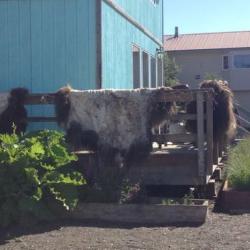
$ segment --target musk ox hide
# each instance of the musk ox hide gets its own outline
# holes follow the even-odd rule
[[[206,89],[211,88],[214,90],[213,113],[213,128],[214,134],[213,132],[214,141],[218,142],[225,139],[231,139],[235,135],[236,129],[236,120],[234,112],[233,101],[233,94],[229,87],[227,82],[223,81],[213,80],[203,81],[200,85],[200,89]],[[197,126],[195,121],[188,121],[186,125],[187,130],[191,132],[196,132]],[[187,113],[196,113],[196,102],[192,102],[187,105]]]
[[[24,106],[24,102],[28,94],[28,90],[24,88],[14,88],[16,89],[12,89],[10,93],[2,93],[0,96],[0,132],[1,134],[5,133],[9,133],[9,134],[13,133],[14,129],[13,124],[15,125],[15,132],[18,134],[25,132],[27,125],[27,112]]]
[[[170,90],[169,88],[149,89],[123,90],[97,90],[79,91],[64,87],[57,92],[55,100],[56,112],[58,124],[67,131],[67,140],[74,150],[85,149],[98,151],[103,156],[103,159],[124,159],[128,162],[133,159],[138,159],[148,154],[152,148],[151,133],[152,127],[157,126],[170,114],[174,111],[172,103],[158,103],[157,100],[165,93]]]

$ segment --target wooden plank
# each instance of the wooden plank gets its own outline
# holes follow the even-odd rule
[[[102,87],[102,65],[101,67],[102,59],[102,20],[101,22],[102,17],[101,12],[102,14],[102,2],[101,0],[97,0],[95,4],[96,4],[96,87],[97,89],[101,89]]]
[[[56,117],[28,117],[28,122],[56,122]]]
[[[184,102],[189,102],[195,100],[196,100],[196,94],[199,93],[205,93],[209,91],[205,89],[206,90],[171,90],[167,92],[165,92],[162,96],[161,95],[157,101],[162,102],[171,102],[175,101]]]
[[[207,174],[210,175],[213,173],[213,99],[211,95],[207,94],[206,97],[206,131],[207,149]]]
[[[161,201],[157,204],[126,204],[104,203],[79,203],[74,211],[61,216],[61,217],[69,219],[82,220],[89,220],[110,222],[114,223],[137,224],[143,226],[149,225],[153,226],[160,225],[170,225],[184,223],[189,223],[201,224],[205,222],[207,214],[208,206],[208,201],[202,200],[193,200],[193,203],[188,205],[181,204],[171,205],[161,205]]]
[[[162,102],[181,101],[183,102],[193,100],[195,93],[201,93],[203,96],[204,91],[195,91],[185,90],[187,91],[179,90],[172,90],[163,94],[165,95],[161,97],[154,103]],[[28,104],[42,104],[44,103],[48,104],[52,104],[54,100],[53,99],[55,94],[53,93],[37,93],[33,94],[30,94],[26,102]],[[170,117],[171,119],[178,120],[195,120],[197,115],[193,114],[184,114],[180,113]],[[48,102],[46,103],[46,102],[48,98]],[[42,99],[42,100],[39,99],[43,98]]]
[[[0,64],[1,74],[0,81],[1,91],[9,91],[10,86],[9,85],[9,62],[8,64],[9,58],[9,48],[8,50],[9,44],[9,31],[10,27],[8,23],[8,5],[9,1],[0,1],[0,38],[1,36],[0,43]]]
[[[195,114],[194,114],[178,113],[178,114],[170,116],[169,117],[170,120],[175,121],[191,120],[195,120],[197,119],[197,115]]]
[[[201,177],[205,175],[205,152],[204,143],[205,139],[204,130],[204,96],[202,92],[198,92],[197,95],[196,100],[197,98],[197,136],[198,154],[198,173]]]
[[[218,142],[214,142],[213,145],[213,164],[217,165],[219,162],[219,147]]]
[[[50,94],[44,93],[46,94],[30,94],[27,98],[25,102],[26,105],[47,104],[54,104],[54,102],[55,94]]]
[[[161,165],[155,164],[154,167],[149,167],[145,166],[141,167],[130,167],[128,176],[131,181],[140,181],[146,185],[196,185],[206,185],[206,179],[197,175],[197,164],[193,165],[188,165],[184,163],[181,165],[169,165],[165,163],[165,165]]]
[[[131,16],[127,14],[125,10],[117,4],[111,0],[105,0],[103,1],[107,4],[114,10],[129,22],[142,32],[149,38],[153,41],[159,46],[161,47],[163,46],[162,41],[161,41],[152,33],[147,28],[142,25],[135,19]]]
[[[158,135],[153,135],[153,140],[154,142],[163,143],[170,142],[179,143],[192,142],[196,142],[197,138],[197,135],[193,134],[162,134]]]
[[[168,150],[170,151],[162,150],[157,152],[153,152],[145,159],[133,165],[132,167],[139,168],[143,167],[148,168],[154,168],[158,166],[169,167],[173,166],[188,165],[195,167],[197,166],[197,155],[195,151],[183,151],[180,149],[176,149],[174,150]]]
[[[19,8],[19,24],[20,30],[19,37],[20,35],[19,42],[20,50],[19,48],[20,57],[20,61],[19,65],[20,69],[20,78],[18,84],[23,87],[28,87],[26,88],[30,89],[32,88],[31,79],[31,39],[30,41],[31,33],[31,28],[30,30],[31,25],[30,20],[31,20],[30,5],[30,1],[20,1],[18,2]],[[1,71],[2,73],[2,69],[1,67]]]
[[[8,27],[8,61],[5,63],[9,65],[8,72],[8,87],[11,88],[16,85],[19,84],[20,76],[20,55],[19,57],[20,46],[19,42],[20,38],[19,15],[19,5],[17,0],[12,0],[14,1],[7,1],[8,5],[7,14],[8,12],[8,19],[7,23]],[[6,39],[1,37],[1,39]]]
[[[145,160],[131,166],[129,172],[129,177],[136,181],[140,180],[146,185],[193,185],[204,184],[204,178],[200,178],[197,173],[197,155],[195,151],[191,151],[173,150],[174,151],[169,150],[169,152],[161,151],[151,153],[149,157],[145,159]]]

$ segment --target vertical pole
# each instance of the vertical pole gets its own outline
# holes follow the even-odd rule
[[[205,140],[204,131],[204,93],[202,92],[197,92],[196,100],[197,106],[197,135],[198,153],[198,173],[200,177],[204,177],[205,175],[205,157],[204,138]]]
[[[218,164],[219,152],[219,146],[218,141],[214,141],[213,146],[213,164],[217,164],[216,165]]]
[[[212,92],[210,91],[206,93],[206,126],[207,152],[207,173],[208,175],[212,175],[213,171],[213,99]]]
[[[150,89],[152,84],[151,81],[151,55],[148,55],[148,86]]]
[[[143,88],[143,54],[141,49],[140,48],[139,53],[140,61],[139,59],[140,68],[140,88]]]
[[[155,82],[156,80],[156,87],[159,87],[158,82],[158,77],[159,79],[158,72],[158,54],[156,53],[155,59],[156,57],[155,63],[156,77]]]

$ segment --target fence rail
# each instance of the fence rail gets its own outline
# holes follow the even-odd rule
[[[174,134],[161,134],[153,135],[153,141],[160,143],[172,142],[177,144],[180,143],[192,143],[197,146],[197,163],[198,169],[197,171],[199,176],[204,176],[211,175],[213,171],[213,164],[216,163],[217,159],[221,153],[220,150],[221,146],[217,145],[214,145],[213,138],[213,91],[208,89],[203,89],[201,90],[173,90],[166,93],[157,100],[156,103],[161,102],[172,102],[186,104],[192,102],[196,102],[197,112],[193,114],[185,113],[185,109],[178,113],[166,118],[172,121],[183,121],[192,120],[197,122],[197,133],[195,134],[188,133]],[[41,93],[39,94],[30,94],[25,103],[27,105],[40,105],[55,104],[55,93]],[[57,117],[47,117],[36,116],[27,118],[29,122],[55,122]]]

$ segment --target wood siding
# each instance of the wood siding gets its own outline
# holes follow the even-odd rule
[[[96,87],[96,43],[95,20],[96,11],[95,8],[95,1],[91,0],[0,0],[0,91],[8,91],[12,88],[20,86],[28,88],[31,92],[36,93],[53,92],[66,84],[78,89],[92,89]],[[29,115],[54,116],[54,108],[50,106],[37,106],[29,107]],[[45,124],[31,124],[30,129],[55,128],[55,124],[51,123]]]
[[[95,1],[91,0],[0,0],[0,91],[7,91],[11,88],[19,86],[23,86],[27,87],[33,92],[49,92],[54,91],[67,83],[71,84],[75,88],[83,89],[95,88],[96,82],[96,59],[95,5]]]
[[[156,56],[156,49],[160,47],[131,23],[124,18],[113,9],[109,5],[103,1],[102,6],[102,88],[133,88],[133,57],[132,48],[134,44],[140,47],[141,51],[145,51],[150,55],[154,57]],[[150,0],[116,0],[115,2],[129,15],[136,20],[158,38],[161,40],[162,30],[162,0],[158,6],[153,5]]]

